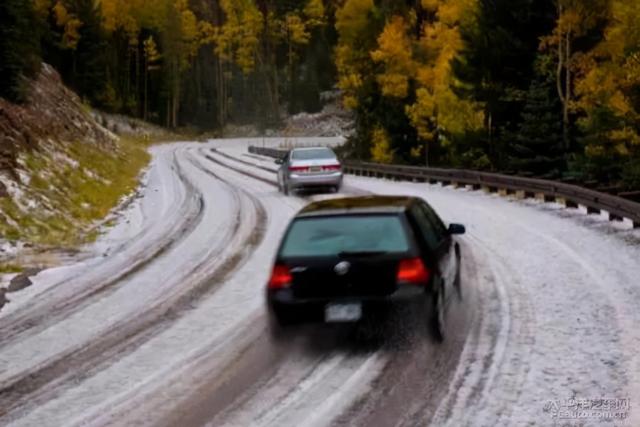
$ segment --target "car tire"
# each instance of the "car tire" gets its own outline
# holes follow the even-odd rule
[[[459,299],[462,300],[463,298],[462,288],[461,275],[461,256],[459,247],[456,247],[456,268],[457,268],[455,277],[454,282],[454,286],[457,292]]]
[[[295,319],[291,312],[287,311],[286,309],[271,307],[268,311],[268,325],[269,333],[273,341],[277,342],[281,342],[287,339],[291,334],[290,327],[295,324]]]
[[[432,337],[438,342],[443,342],[446,334],[446,316],[445,297],[444,286],[440,285],[437,291],[432,293],[430,296],[430,304],[431,306],[429,324]]]

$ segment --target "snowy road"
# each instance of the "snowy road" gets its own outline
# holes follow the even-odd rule
[[[387,340],[365,339],[359,330],[312,327],[285,345],[274,345],[266,333],[263,289],[280,236],[292,215],[309,201],[338,195],[283,196],[276,191],[273,161],[246,153],[248,140],[222,140],[204,144],[178,144],[157,147],[140,193],[113,228],[90,249],[94,255],[76,264],[39,273],[25,291],[9,294],[11,301],[0,312],[0,425],[25,426],[102,425],[231,426],[383,426],[640,425],[640,281],[640,233],[582,212],[533,201],[522,202],[483,193],[429,185],[347,177],[342,195],[403,194],[424,197],[448,221],[466,224],[468,232],[463,239],[463,298],[452,304],[449,314],[450,337],[440,346],[413,332],[416,320],[405,316],[389,327]]]

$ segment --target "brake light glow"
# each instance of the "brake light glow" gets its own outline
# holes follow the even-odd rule
[[[323,166],[323,170],[326,171],[338,171],[341,169],[341,165],[340,164],[336,164],[334,165],[329,165]]]
[[[281,289],[286,288],[290,286],[293,280],[291,273],[288,267],[284,265],[277,264],[273,268],[271,277],[268,284],[268,289]]]
[[[430,280],[431,272],[425,266],[423,262],[420,258],[413,258],[411,259],[407,259],[400,261],[397,274],[397,282],[406,282],[414,284],[425,284]]]
[[[309,167],[305,166],[290,166],[289,169],[289,171],[294,172],[307,172],[309,171]]]

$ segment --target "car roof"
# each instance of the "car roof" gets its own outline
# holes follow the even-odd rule
[[[332,151],[334,150],[330,147],[326,146],[315,146],[313,147],[309,147],[293,148],[289,151],[291,152],[298,151],[308,151],[321,149],[326,150]]]
[[[299,212],[296,217],[335,216],[342,215],[382,213],[384,214],[395,213],[400,213],[409,209],[419,199],[415,197],[403,196],[361,196],[359,197],[352,197],[331,199],[314,202],[308,205]]]

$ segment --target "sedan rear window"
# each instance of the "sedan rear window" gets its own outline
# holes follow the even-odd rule
[[[334,256],[344,253],[403,253],[409,251],[409,245],[400,217],[389,215],[367,215],[365,216],[340,216],[298,219],[292,224],[283,244],[280,255],[284,257],[303,257]]]
[[[336,157],[335,153],[331,150],[327,148],[319,148],[315,149],[296,150],[292,151],[291,158],[294,160],[304,160],[327,159],[335,159]]]

